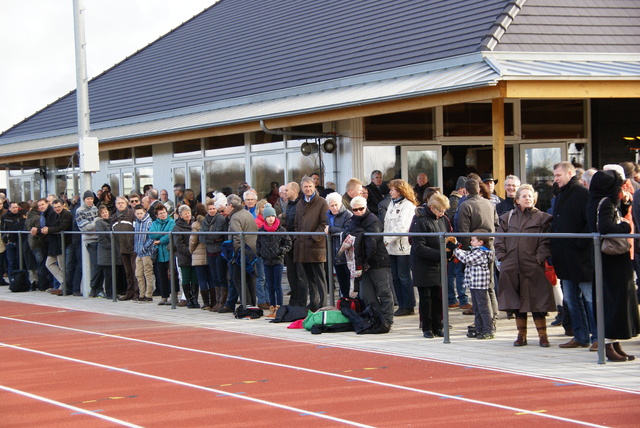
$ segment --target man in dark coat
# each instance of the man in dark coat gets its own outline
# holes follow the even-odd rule
[[[572,323],[574,336],[569,342],[559,345],[562,348],[588,347],[590,342],[589,333],[592,332],[592,343],[596,343],[595,319],[593,312],[593,301],[592,284],[594,272],[593,263],[593,251],[591,239],[571,239],[553,238],[552,243],[553,264],[557,275],[561,280],[563,295],[563,307],[569,311]],[[589,198],[589,191],[582,186],[575,172],[575,168],[570,162],[564,161],[554,165],[554,182],[558,184],[560,190],[556,197],[553,212],[552,233],[589,233],[589,229],[586,216],[586,211]]]
[[[389,192],[388,186],[383,182],[383,178],[381,170],[374,170],[371,174],[371,183],[366,186],[368,191],[367,206],[369,210],[376,215],[378,215],[378,205],[384,198]]]
[[[413,189],[415,193],[418,203],[418,207],[424,203],[423,199],[425,190],[432,186],[429,182],[428,177],[426,173],[419,173],[416,179],[417,183],[415,184]]]
[[[66,278],[65,273],[67,269],[62,259],[62,241],[60,233],[64,231],[71,231],[72,228],[73,216],[64,206],[62,200],[58,199],[53,201],[50,211],[45,212],[46,226],[40,230],[47,236],[48,242],[48,256],[46,260],[46,266],[60,284],[65,284],[66,292],[70,294],[72,292],[71,285],[71,278]],[[65,242],[65,251],[70,247],[72,238],[71,233],[64,236]],[[61,294],[62,290],[58,290],[55,294]]]
[[[513,175],[508,175],[505,179],[504,183],[505,193],[505,198],[499,202],[496,206],[497,213],[499,217],[506,212],[510,211],[514,209],[514,198],[517,191],[520,186],[520,180],[517,176]]]
[[[124,268],[127,284],[127,288],[124,296],[121,297],[117,300],[132,300],[137,301],[139,297],[139,290],[135,277],[136,255],[134,248],[134,234],[116,234],[116,240]],[[128,205],[128,200],[121,196],[116,198],[116,211],[112,218],[112,231],[119,231],[134,232],[135,213]]]
[[[309,303],[308,308],[314,312],[325,305],[325,295],[327,287],[324,264],[326,260],[326,236],[312,235],[298,236],[294,243],[294,262],[301,263],[306,277],[309,289]],[[312,177],[304,176],[301,185],[304,196],[296,205],[295,224],[295,230],[299,232],[324,232],[327,221],[328,206],[326,200],[317,193]]]
[[[287,272],[287,278],[290,289],[290,294],[289,305],[294,306],[306,306],[307,302],[308,289],[304,275],[304,271],[302,266],[294,261],[294,252],[293,247],[285,254],[285,264]],[[296,231],[295,226],[296,209],[301,197],[299,184],[295,182],[289,182],[286,187],[287,204],[286,209],[280,216],[281,221],[287,231],[291,232]],[[299,236],[291,236],[292,242],[294,245]]]

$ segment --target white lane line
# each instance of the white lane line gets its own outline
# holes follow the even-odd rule
[[[568,422],[586,426],[599,427],[603,426],[573,419],[566,418],[536,411],[528,410],[515,407],[488,402],[431,391],[366,379],[301,367],[266,361],[233,355],[184,347],[139,339],[96,332],[32,321],[20,319],[14,319],[0,316],[0,319],[55,328],[70,331],[100,336],[146,344],[179,350],[226,358],[230,358],[242,361],[267,365],[327,376],[335,377],[347,380],[356,381],[432,396],[457,400],[469,403],[497,408],[514,412],[520,414],[524,414]]]
[[[69,409],[79,413],[95,417],[127,427],[136,428],[142,428],[141,426],[134,424],[125,421],[87,410],[50,399],[6,386],[0,385],[0,389],[9,392],[27,397],[33,399],[41,401],[57,406]]]
[[[15,350],[28,352],[72,362],[83,364],[115,371],[160,381],[171,383],[178,385],[232,397],[260,404],[291,411],[307,416],[312,416],[347,425],[365,428],[373,428],[369,425],[363,424],[303,409],[272,402],[213,388],[201,386],[173,379],[152,375],[111,366],[46,352],[0,342],[0,347],[10,348]],[[87,413],[98,416],[98,414],[87,412]]]

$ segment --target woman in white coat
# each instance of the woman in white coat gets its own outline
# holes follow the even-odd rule
[[[413,315],[416,303],[410,268],[410,244],[407,236],[385,236],[384,241],[391,260],[391,269],[394,288],[399,308],[393,315],[397,316]],[[384,233],[407,233],[411,225],[417,203],[413,189],[406,181],[399,179],[393,179],[388,184],[391,200],[384,219]]]

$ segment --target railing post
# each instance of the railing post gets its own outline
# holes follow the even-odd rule
[[[65,242],[64,231],[60,231],[61,247],[61,254],[62,266],[59,266],[63,273],[63,280],[61,285],[62,291],[62,295],[65,296],[67,295],[66,282],[67,282],[66,255],[66,247]]]
[[[449,317],[448,308],[448,276],[446,254],[446,250],[445,233],[439,234],[440,248],[440,259],[441,281],[441,289],[443,313],[443,326],[444,338],[443,343],[450,343]]]
[[[112,281],[111,285],[112,291],[112,301],[117,303],[117,277],[116,248],[115,244],[114,231],[109,231],[111,246],[111,265]]]
[[[334,259],[333,252],[333,245],[332,247],[333,238],[330,234],[326,235],[327,245],[327,279],[328,291],[330,298],[330,305],[335,306],[335,285],[333,279],[333,263]]]
[[[595,288],[596,310],[596,320],[598,351],[598,364],[605,364],[605,348],[604,313],[603,290],[602,258],[601,247],[601,240],[599,235],[594,235],[593,240],[595,276]]]
[[[240,257],[241,281],[241,301],[243,309],[246,309],[247,294],[246,273],[246,266],[245,243],[245,239],[244,232],[240,232],[240,247],[239,251]]]
[[[176,272],[175,267],[175,259],[174,252],[173,237],[171,232],[169,232],[169,251],[170,255],[169,262],[170,280],[171,292],[171,309],[177,309],[176,283],[175,272]]]

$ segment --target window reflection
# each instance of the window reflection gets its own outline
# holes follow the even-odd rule
[[[251,159],[251,179],[250,183],[254,189],[258,191],[259,198],[267,198],[271,190],[271,182],[277,182],[280,186],[284,181],[284,158],[280,155],[271,155],[267,156],[253,156]]]
[[[380,170],[383,175],[383,181],[387,181],[401,177],[400,162],[400,146],[363,146],[363,163],[365,178],[368,179],[372,170]]]
[[[550,207],[553,196],[552,189],[554,176],[553,175],[553,166],[562,160],[562,149],[559,147],[550,147],[546,148],[525,148],[525,179],[523,182],[531,184],[538,193],[538,201],[536,205],[541,211],[547,211]]]
[[[232,188],[235,193],[238,183],[239,183],[245,180],[245,165],[244,158],[235,159],[217,160],[205,161],[205,177],[206,187],[221,191],[223,188],[228,186]]]

